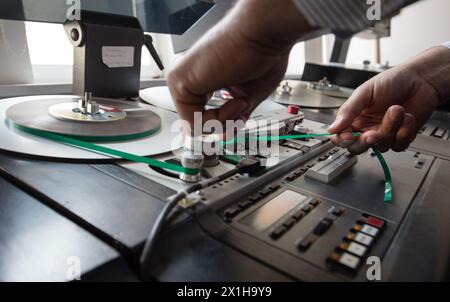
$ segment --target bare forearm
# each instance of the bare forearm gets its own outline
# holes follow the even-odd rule
[[[434,87],[438,95],[438,97],[441,103],[450,100],[450,49],[443,46],[437,46],[426,51],[416,57],[405,64],[407,68],[409,68],[421,76],[427,82]]]

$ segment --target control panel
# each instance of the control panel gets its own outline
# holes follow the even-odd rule
[[[289,138],[279,141],[277,158],[261,155],[257,156],[266,167],[263,172],[257,175],[237,174],[192,194],[192,200],[197,200],[196,209],[191,212],[205,234],[229,248],[295,280],[308,281],[367,281],[366,273],[371,259],[375,257],[384,263],[406,216],[429,174],[436,158],[429,154],[414,150],[397,153],[391,151],[383,154],[392,174],[392,202],[384,202],[385,178],[382,167],[372,150],[357,156],[351,154],[345,149],[334,146],[327,136],[304,138]],[[283,123],[290,126],[285,128],[283,134],[299,135],[313,133],[325,133],[329,125],[306,119],[301,115],[291,122],[285,113]],[[205,175],[219,175],[233,168],[239,161],[239,156],[221,156],[219,165],[205,168]],[[242,269],[234,262],[229,262],[236,272]],[[148,171],[148,167],[143,167],[142,171]],[[237,261],[231,259],[222,261]]]
[[[403,218],[433,161],[433,157],[416,152],[407,151],[401,153],[387,152],[385,157],[393,173],[394,197],[392,203],[384,202],[384,174],[375,154],[371,151],[358,156],[350,155],[347,150],[332,145],[328,137],[320,138],[285,140],[280,146],[280,153],[285,155],[280,164],[255,180],[240,174],[201,192],[202,202],[215,211],[216,219],[213,224],[210,217],[199,222],[204,224],[204,229],[217,239],[282,271],[295,279],[307,281],[324,280],[336,281],[343,280],[366,280],[367,258],[374,256],[382,260]],[[299,131],[306,129],[317,133],[327,126],[311,121],[305,120],[295,128]]]

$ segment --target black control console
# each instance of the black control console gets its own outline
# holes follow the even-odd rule
[[[194,205],[174,216],[165,227],[155,248],[151,272],[155,279],[162,281],[420,281],[445,280],[450,247],[448,214],[450,210],[449,196],[450,162],[428,150],[412,149],[401,153],[389,152],[384,155],[392,173],[393,185],[393,200],[389,203],[384,201],[385,177],[375,154],[368,152],[354,158],[345,150],[334,146],[328,138],[288,139],[279,144],[279,161],[258,175],[238,174],[193,194]],[[125,268],[128,276],[138,277],[138,262],[143,244],[167,198],[176,192],[167,185],[162,185],[161,176],[150,176],[148,165],[138,165],[54,163],[2,155],[0,159],[0,174],[10,183],[1,195],[5,200],[24,193],[54,216],[61,216],[67,226],[76,225],[74,232],[84,235],[91,243],[79,251],[88,251],[93,246],[105,251],[105,255],[92,251],[98,258],[82,271],[82,279],[104,280],[111,267],[117,272],[115,280],[119,280]],[[36,239],[55,234],[55,240],[45,241],[42,250],[36,250],[32,257],[42,258],[46,250],[56,250],[63,233],[51,233],[51,220],[34,231]],[[17,247],[12,225],[3,224],[11,236],[2,236],[4,252]],[[65,264],[55,265],[47,258],[46,277],[58,272],[58,280],[64,280]],[[326,124],[305,119],[296,125],[318,133],[325,131]],[[233,166],[233,158],[229,158],[207,172],[214,175]],[[25,206],[21,215],[12,217],[19,223],[26,225],[25,217],[33,217]],[[2,261],[11,264],[9,272],[14,268],[15,254],[3,252]],[[7,276],[1,271],[0,279],[35,279],[36,275]],[[380,279],[369,279],[368,271],[379,263]],[[40,262],[33,259],[28,272],[35,271]],[[78,251],[69,247],[63,257]],[[12,206],[2,209],[6,214],[15,210]],[[172,180],[172,184],[182,185],[181,180]],[[79,254],[82,261],[90,255]],[[443,148],[437,141],[436,146]]]

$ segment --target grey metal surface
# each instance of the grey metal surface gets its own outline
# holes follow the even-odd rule
[[[290,104],[308,108],[339,108],[346,100],[346,98],[330,96],[317,90],[312,89],[308,88],[308,82],[289,80],[287,81],[283,81],[280,86],[269,98],[269,99],[281,104],[290,105]],[[283,94],[281,86],[287,82],[292,88],[291,94]],[[351,90],[349,89],[341,88],[349,94],[351,94]]]
[[[14,131],[8,128],[4,122],[6,110],[11,106],[26,101],[33,101],[38,103],[42,100],[59,100],[62,98],[71,98],[76,99],[76,96],[36,96],[7,99],[0,100],[0,150],[30,156],[49,159],[80,160],[109,160],[109,157],[99,154],[79,149],[36,137],[30,135],[16,130]],[[143,139],[135,140],[123,143],[105,143],[100,145],[126,152],[142,156],[151,156],[169,152],[174,148],[178,149],[182,144],[180,139],[176,139],[179,134],[178,129],[172,131],[171,126],[178,118],[176,114],[170,111],[147,105],[141,104],[142,108],[147,108],[160,116],[163,122],[160,130],[153,135]]]
[[[415,282],[422,281],[448,281],[450,276],[450,221],[449,217],[450,211],[450,162],[438,158],[433,165],[408,214],[403,221],[398,234],[392,243],[383,263],[382,270],[383,281],[411,281]]]
[[[38,101],[34,100],[21,102],[11,106],[6,111],[6,117],[19,126],[65,135],[81,137],[97,137],[106,139],[110,137],[122,137],[131,136],[148,132],[154,132],[158,130],[162,122],[160,117],[147,107],[138,107],[135,103],[131,102],[108,100],[104,99],[98,100],[99,104],[106,106],[115,107],[126,112],[126,118],[109,122],[99,123],[91,123],[87,122],[58,119],[49,114],[49,108],[59,104],[72,103],[74,109],[79,103],[76,101],[72,102],[70,97],[58,99],[47,99],[44,97]],[[132,109],[140,109],[135,111]]]
[[[358,163],[340,177],[328,185],[326,185],[314,180],[302,177],[292,183],[292,185],[312,194],[324,197],[334,201],[377,216],[398,223],[408,208],[426,175],[434,159],[433,157],[425,155],[415,158],[415,152],[408,151],[400,153],[390,152],[383,154],[391,170],[393,181],[393,201],[390,203],[383,202],[384,188],[384,175],[381,167],[376,157],[372,156],[367,153],[358,157]],[[426,161],[424,166],[420,168],[416,168],[414,163],[422,158]]]

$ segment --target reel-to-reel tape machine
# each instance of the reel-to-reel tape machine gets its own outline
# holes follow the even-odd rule
[[[86,19],[64,25],[76,50],[74,85],[76,96],[27,96],[0,100],[0,260],[0,280],[67,281],[67,264],[74,257],[82,263],[79,277],[83,280],[143,280],[142,268],[153,279],[164,281],[367,281],[367,260],[374,257],[382,263],[382,280],[435,280],[444,278],[449,242],[443,229],[450,229],[448,196],[450,169],[447,127],[423,130],[441,137],[431,143],[435,148],[431,153],[426,144],[402,153],[387,152],[381,169],[374,151],[355,157],[344,149],[333,145],[326,131],[337,110],[351,95],[355,87],[340,73],[342,82],[327,72],[297,80],[284,80],[268,99],[257,108],[243,128],[244,141],[200,141],[201,146],[218,146],[219,154],[196,154],[190,145],[186,147],[168,87],[155,87],[139,91],[140,72],[138,63],[126,67],[110,67],[111,53],[104,53],[103,46],[130,45],[126,48],[113,46],[119,66],[133,55],[139,63],[143,42],[158,62],[156,52],[136,19],[89,12]],[[219,91],[208,105],[215,107],[234,100],[227,91]],[[156,241],[151,240],[153,227],[166,222]],[[143,251],[149,251],[154,261],[142,261]],[[383,172],[388,164],[393,175],[387,180]],[[262,152],[276,147],[275,154]],[[394,189],[386,193],[386,182]],[[253,138],[258,142],[254,147],[250,142]],[[324,110],[332,114],[321,115]],[[421,261],[421,267],[413,269]]]

